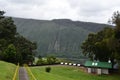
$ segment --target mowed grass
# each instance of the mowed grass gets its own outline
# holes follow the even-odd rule
[[[6,62],[2,61],[0,61],[0,80],[12,80],[16,67],[16,65]]]
[[[51,66],[51,72],[49,73],[45,72],[45,66],[41,66],[43,67],[31,67],[31,71],[32,71],[37,80],[120,80],[120,74],[115,74],[105,75],[101,75],[89,74],[85,72],[79,68],[66,66]]]

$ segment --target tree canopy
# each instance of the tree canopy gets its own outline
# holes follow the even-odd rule
[[[28,40],[25,37],[21,36],[18,32],[17,34],[16,25],[15,26],[14,22],[11,17],[5,17],[4,14],[5,12],[4,11],[0,11],[0,59],[3,60],[14,63],[18,63],[18,62],[22,64],[23,63],[28,63],[33,61],[34,59],[34,50],[37,48],[36,43],[32,42]]]
[[[118,11],[114,13],[112,18],[110,22],[114,25],[114,29],[113,27],[107,27],[100,31],[96,33],[91,33],[89,34],[87,39],[83,42],[81,47],[82,49],[83,54],[87,56],[91,59],[94,60],[92,59],[103,61],[108,61],[110,59],[114,64],[114,60],[117,60],[118,63],[120,63],[120,14]]]

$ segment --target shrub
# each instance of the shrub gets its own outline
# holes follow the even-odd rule
[[[52,56],[47,56],[47,60],[48,64],[55,64],[56,62],[56,57]]]
[[[43,60],[41,59],[39,59],[36,64],[37,65],[43,65]]]
[[[51,67],[47,67],[46,66],[45,71],[49,73],[51,71]]]

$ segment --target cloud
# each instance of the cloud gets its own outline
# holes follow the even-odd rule
[[[19,4],[23,4],[28,5],[26,4],[33,5],[42,5],[47,1],[45,0],[4,0],[10,3]]]
[[[6,15],[9,16],[20,17],[25,18],[42,19],[46,19],[48,20],[53,19],[64,18],[68,18],[73,20],[77,20],[84,21],[93,22],[106,23],[110,17],[111,17],[113,12],[117,10],[120,10],[120,1],[118,0],[86,0],[0,0],[0,9],[6,11]]]

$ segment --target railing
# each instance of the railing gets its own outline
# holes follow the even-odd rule
[[[17,75],[19,68],[19,62],[16,69],[12,80],[16,80]]]

